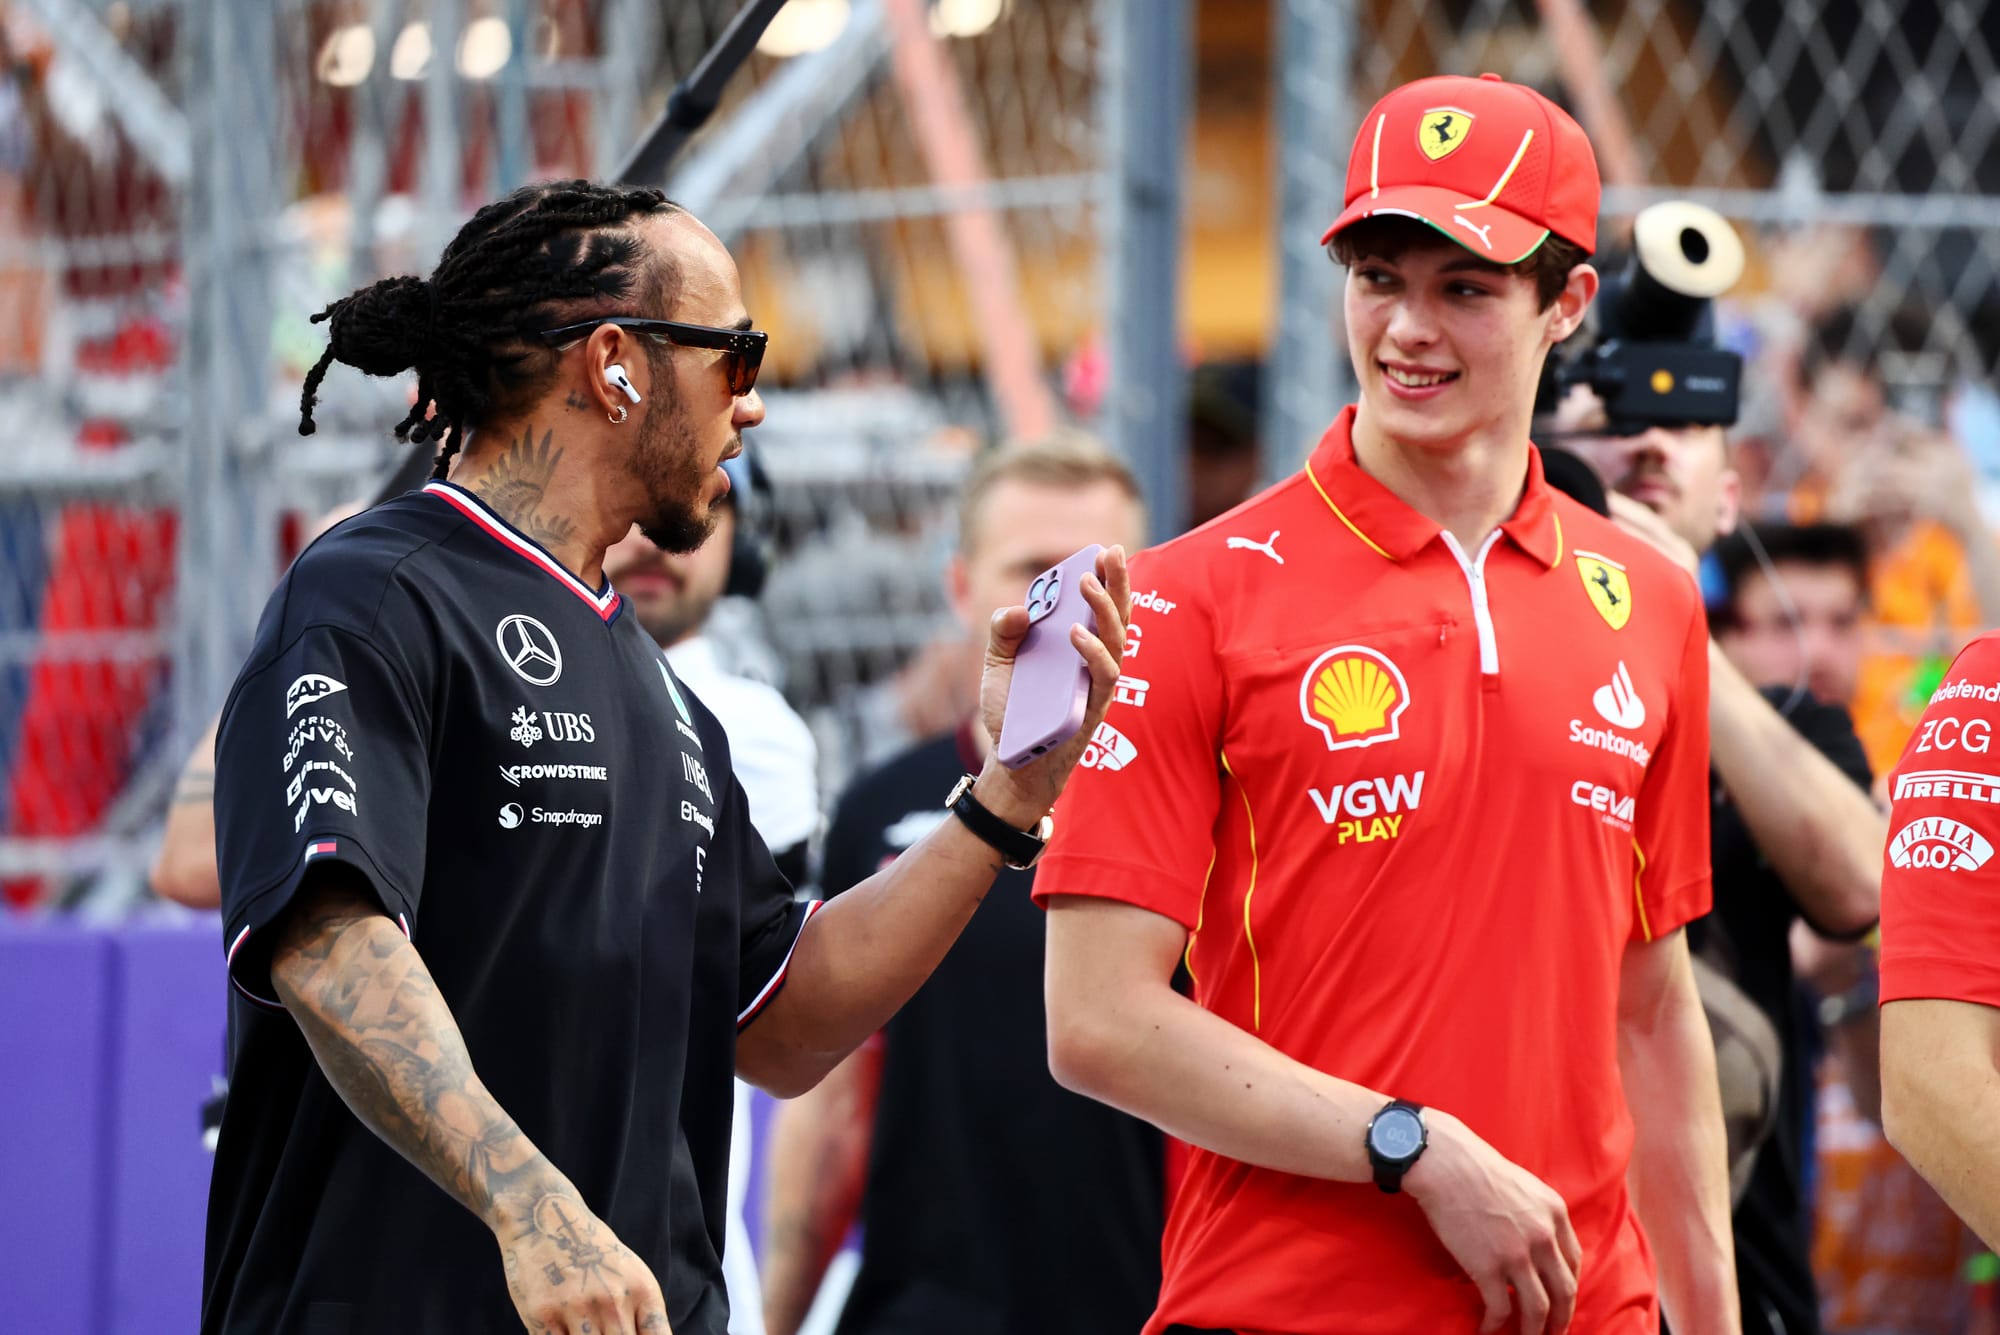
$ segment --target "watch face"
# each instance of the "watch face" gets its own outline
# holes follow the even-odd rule
[[[1424,1135],[1422,1123],[1418,1115],[1404,1108],[1391,1108],[1383,1111],[1375,1118],[1370,1131],[1370,1145],[1380,1157],[1392,1161],[1405,1159],[1415,1154],[1423,1144]]]

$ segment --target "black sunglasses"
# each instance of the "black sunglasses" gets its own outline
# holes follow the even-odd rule
[[[678,346],[721,350],[725,352],[730,392],[739,397],[750,393],[755,385],[769,336],[765,331],[733,329],[638,317],[606,316],[542,331],[539,336],[547,345],[556,346],[582,339],[602,324],[612,323]]]

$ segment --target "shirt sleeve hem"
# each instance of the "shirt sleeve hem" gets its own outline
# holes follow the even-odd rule
[[[794,939],[774,973],[737,1017],[736,1027],[739,1033],[755,1020],[768,1006],[782,988],[788,972],[790,963],[807,924],[825,902],[821,900],[813,900],[806,904]]]
[[[265,929],[281,915],[295,897],[308,867],[325,863],[343,863],[365,876],[386,914],[394,920],[409,939],[413,934],[413,911],[407,895],[383,874],[360,843],[344,832],[306,833],[300,840],[301,856],[288,872],[256,893],[227,920],[226,967],[232,986],[248,1000],[267,1009],[284,1009],[269,980],[269,942],[263,939]]]
[[[1680,882],[1663,894],[1649,896],[1643,885],[1638,892],[1645,917],[1645,940],[1658,940],[1707,914],[1712,908],[1712,875],[1706,868]]]
[[[1034,902],[1046,911],[1050,897],[1070,895],[1121,901],[1170,919],[1192,933],[1196,927],[1202,887],[1179,884],[1162,872],[1115,859],[1088,855],[1066,854],[1053,857],[1037,872],[1031,895]]]
[[[2000,1007],[2000,971],[1991,959],[1971,959],[1937,955],[1902,955],[1886,951],[1880,961],[1880,1002],[1905,1000],[1943,999]]]

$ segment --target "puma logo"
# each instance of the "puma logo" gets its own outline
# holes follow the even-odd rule
[[[1492,226],[1481,227],[1454,213],[1453,222],[1464,226],[1478,236],[1484,246],[1490,251],[1493,247],[1488,235]]]
[[[1230,536],[1225,543],[1228,549],[1255,550],[1268,556],[1279,565],[1285,564],[1283,557],[1275,551],[1274,543],[1281,533],[1275,529],[1266,540],[1261,543],[1245,537]]]

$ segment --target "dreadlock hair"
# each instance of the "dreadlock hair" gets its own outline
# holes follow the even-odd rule
[[[579,320],[638,296],[659,312],[671,312],[679,275],[668,256],[646,265],[644,244],[624,223],[637,217],[685,212],[657,189],[608,186],[573,180],[526,186],[476,212],[444,250],[430,278],[394,277],[361,288],[310,318],[329,324],[330,344],[306,377],[301,396],[300,435],[313,434],[315,397],[330,365],[337,360],[373,376],[393,376],[413,367],[419,374],[415,404],[394,430],[398,440],[439,445],[431,477],[443,478],[470,428],[527,404],[544,391],[555,370],[555,352],[535,342],[536,331]]]

